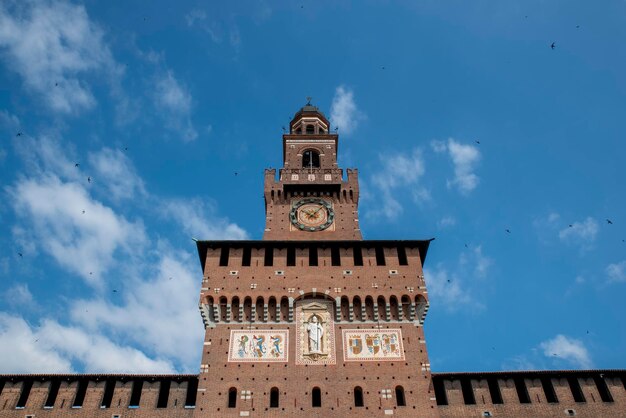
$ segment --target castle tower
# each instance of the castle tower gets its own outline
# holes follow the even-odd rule
[[[413,416],[438,417],[422,324],[429,306],[422,269],[430,240],[372,241],[362,240],[358,219],[359,186],[356,170],[347,170],[347,180],[337,165],[338,135],[332,132],[328,119],[308,102],[292,119],[288,133],[283,135],[283,165],[277,179],[275,170],[265,171],[266,228],[262,241],[198,241],[197,245],[203,272],[200,307],[206,330],[203,349],[197,401],[194,416],[279,416],[284,417]]]

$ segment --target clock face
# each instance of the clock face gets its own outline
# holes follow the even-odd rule
[[[334,214],[331,203],[323,199],[315,198],[305,198],[294,203],[290,213],[290,221],[297,229],[311,232],[320,231],[326,229],[331,226],[334,220]]]

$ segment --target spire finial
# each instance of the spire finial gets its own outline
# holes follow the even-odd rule
[[[307,101],[307,106],[310,106],[311,104],[312,97],[308,96],[306,97]]]

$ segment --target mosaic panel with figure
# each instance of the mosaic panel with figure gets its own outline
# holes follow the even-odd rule
[[[334,324],[332,315],[333,309],[333,303],[328,301],[314,300],[304,300],[296,302],[296,364],[308,364],[312,365],[335,364],[335,347]]]

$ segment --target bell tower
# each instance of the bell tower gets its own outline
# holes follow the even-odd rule
[[[330,131],[330,123],[320,110],[309,102],[295,114],[289,125],[289,132],[283,135],[283,167],[279,170],[278,181],[275,169],[266,169],[264,191],[266,213],[266,224],[263,240],[338,240],[342,239],[357,240],[362,239],[358,221],[358,200],[359,196],[358,173],[356,169],[347,169],[347,180],[343,179],[343,170],[337,165],[338,145],[338,133]]]
[[[438,417],[423,327],[429,304],[422,268],[431,240],[363,240],[358,221],[359,184],[356,170],[348,168],[346,178],[337,164],[338,136],[324,115],[308,102],[296,113],[283,137],[283,168],[266,170],[264,189],[266,221],[263,239],[252,241],[197,241],[203,276],[199,306],[205,327],[205,334],[199,378],[198,398],[193,417],[230,417],[259,416],[307,418],[381,416],[416,417]]]

